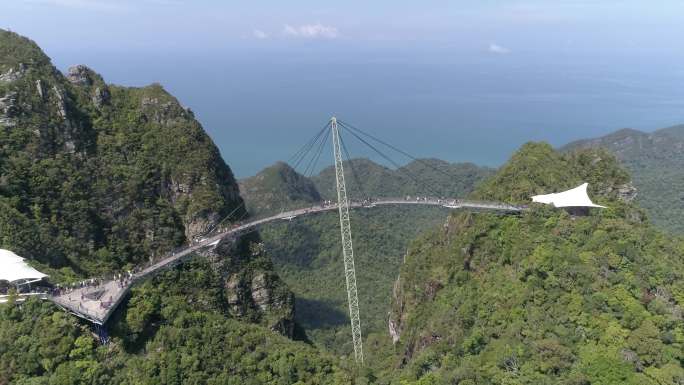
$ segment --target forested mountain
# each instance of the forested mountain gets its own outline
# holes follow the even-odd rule
[[[271,225],[261,230],[266,249],[273,255],[276,270],[295,294],[296,309],[295,318],[312,342],[334,352],[348,354],[352,348],[349,336],[348,308],[342,262],[338,215],[336,211],[311,217],[299,218],[287,223]],[[409,242],[421,232],[443,223],[448,213],[445,209],[430,207],[378,207],[371,210],[354,210],[352,214],[352,227],[363,330],[366,336],[373,334],[384,336],[387,330],[387,315],[392,284],[395,278]],[[402,167],[431,186],[428,190],[399,170],[393,170],[366,159],[356,159],[344,163],[349,195],[353,198],[421,196],[437,194],[452,197],[465,197],[481,181],[494,171],[471,164],[451,164],[437,160],[425,160],[415,161]],[[247,179],[240,181],[241,191],[249,208],[257,215],[278,211],[283,207],[307,207],[323,199],[336,201],[334,168],[327,168],[309,180],[284,163],[278,163]]]
[[[239,181],[240,191],[245,200],[248,211],[253,215],[257,215],[273,213],[288,209],[307,207],[319,203],[322,199],[313,181],[298,173],[287,164],[282,162],[278,162],[272,166],[266,168],[254,176]]]
[[[332,212],[275,224],[234,240],[223,240],[215,249],[139,284],[107,324],[109,344],[100,344],[92,326],[41,300],[0,304],[0,384],[544,384],[659,385],[684,384],[684,240],[669,236],[650,223],[647,211],[639,208],[629,174],[619,166],[619,160],[637,172],[668,165],[661,178],[675,178],[681,127],[646,135],[625,131],[606,141],[575,143],[561,152],[541,143],[527,143],[498,171],[468,165],[421,159],[395,171],[362,159],[345,164],[351,198],[438,195],[528,204],[532,194],[555,192],[589,181],[591,197],[607,209],[593,209],[584,215],[535,204],[520,214],[450,212],[439,208],[375,207],[351,213],[366,360],[364,368],[352,362],[337,212]],[[100,75],[81,65],[61,74],[35,43],[14,33],[0,30],[0,248],[13,250],[47,273],[53,282],[70,283],[95,274],[125,270],[192,240],[232,212],[234,221],[247,215],[241,199],[254,216],[335,198],[332,169],[308,179],[281,162],[238,184],[216,148],[190,112],[159,85],[136,88],[107,85]],[[598,146],[621,144],[618,159]],[[426,185],[403,175],[407,169]],[[649,179],[643,177],[634,181],[641,188]]]
[[[423,159],[415,160],[398,169],[391,169],[367,159],[353,159],[345,164],[345,173],[350,174],[346,178],[350,195],[357,198],[372,197],[438,196],[449,197],[461,197],[471,191],[474,185],[493,173],[492,169],[475,165],[471,163],[450,163],[436,159]],[[321,195],[326,199],[336,200],[335,173],[334,166],[323,169],[318,175],[311,177]]]
[[[242,203],[232,172],[222,159],[216,147],[189,110],[184,108],[159,85],[136,88],[107,85],[99,75],[84,66],[72,66],[66,76],[60,73],[36,44],[11,32],[0,31],[0,192],[2,243],[22,255],[56,268],[64,267],[90,274],[144,261],[149,257],[184,243],[194,235],[203,232]]]
[[[35,43],[10,32],[1,31],[0,36],[0,93],[3,106],[0,159],[0,247],[12,250],[42,264],[55,281],[74,279],[131,267],[188,242],[195,235],[205,231],[232,211],[239,217],[245,214],[237,183],[215,146],[191,113],[158,84],[137,89],[107,85],[99,75],[84,66],[72,66],[66,76],[60,73]],[[265,284],[258,283],[271,273],[268,256],[247,252],[239,263],[220,265],[227,287],[242,288],[239,295],[248,298]],[[222,249],[227,259],[232,250],[241,248],[228,245]],[[259,242],[258,236],[250,236],[243,243]],[[282,286],[276,278],[266,288]],[[251,307],[258,309],[260,304],[254,302]],[[247,265],[262,265],[253,269]]]
[[[352,199],[358,199],[387,197],[426,196],[463,197],[472,190],[474,185],[493,174],[494,170],[469,163],[451,163],[435,159],[422,159],[413,161],[398,169],[391,169],[365,158],[359,158],[344,162],[348,196]],[[256,215],[278,212],[285,208],[289,209],[310,206],[323,200],[337,201],[335,173],[334,165],[327,167],[318,174],[308,178],[298,173],[289,164],[278,162],[255,175],[239,181],[241,193],[251,214]]]
[[[134,88],[106,84],[100,75],[84,66],[71,67],[64,76],[33,41],[0,29],[0,248],[13,250],[50,275],[51,282],[66,284],[102,273],[120,272],[187,243],[232,212],[236,220],[246,215],[234,176],[192,113],[159,85]],[[111,342],[100,347],[90,327],[47,302],[0,305],[0,384],[20,384],[233,383],[237,384],[286,383],[350,383],[333,359],[278,334],[292,337],[294,298],[278,276],[257,232],[232,240],[225,240],[203,257],[165,273],[135,288],[130,298],[108,324]]]
[[[399,367],[405,384],[491,384],[514,383],[545,384],[684,384],[684,243],[679,239],[670,239],[648,222],[642,210],[629,201],[629,175],[619,168],[617,160],[606,152],[593,150],[564,153],[555,152],[548,144],[526,144],[497,174],[474,192],[473,197],[525,202],[530,195],[573,187],[583,181],[590,182],[592,198],[608,209],[592,209],[587,216],[574,216],[565,211],[534,204],[530,211],[519,215],[456,213],[450,216],[444,227],[423,235],[411,245],[394,288],[390,321],[396,351],[382,367]]]
[[[638,191],[637,200],[642,207],[646,209],[653,221],[664,228],[679,234],[684,233],[684,125],[679,125],[647,133],[631,129],[623,129],[602,137],[577,141],[564,146],[561,150],[568,150],[591,147],[602,147],[610,150],[617,156],[632,175],[634,184]]]
[[[21,305],[0,305],[0,384],[224,384],[354,384],[354,372],[348,364],[300,342],[296,342],[262,327],[227,315],[226,305],[222,300],[224,287],[219,276],[204,259],[197,260],[156,277],[135,288],[127,305],[109,324],[111,341],[106,345],[100,345],[91,328],[47,302],[31,300]]]

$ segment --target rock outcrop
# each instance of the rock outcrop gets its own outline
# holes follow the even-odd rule
[[[290,337],[294,335],[294,296],[273,270],[270,258],[263,249],[259,236],[254,234],[244,236],[239,239],[224,239],[214,248],[202,254],[211,261],[214,270],[218,272],[222,278],[225,301],[232,316],[262,324],[277,332]]]
[[[26,70],[26,65],[20,62],[17,67],[10,67],[4,72],[0,74],[0,82],[5,83],[11,83],[16,81],[23,77]]]
[[[138,88],[109,85],[93,70],[83,65],[71,66],[65,75],[58,71],[35,43],[14,33],[0,30],[0,233],[0,244],[54,268],[73,269],[86,276],[147,262],[150,258],[186,244],[214,227],[219,221],[244,218],[246,213],[236,180],[214,144],[190,111],[158,84]],[[225,282],[225,299],[234,316],[265,324],[287,335],[292,335],[294,302],[291,293],[274,272],[266,253],[250,248],[261,243],[256,234],[234,242],[224,242],[209,255]]]
[[[16,92],[9,92],[0,97],[0,125],[7,127],[11,127],[17,124],[14,118],[17,112],[16,101]]]
[[[85,65],[78,65],[69,67],[66,77],[68,81],[87,90],[91,102],[95,107],[100,108],[105,104],[109,103],[111,95],[110,94],[109,88],[100,75]]]

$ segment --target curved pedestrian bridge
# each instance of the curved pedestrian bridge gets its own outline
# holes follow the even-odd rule
[[[149,265],[103,279],[90,279],[83,282],[79,287],[61,290],[57,290],[46,298],[73,314],[98,325],[104,325],[118,306],[124,299],[132,285],[170,267],[175,266],[193,255],[197,251],[214,247],[224,238],[237,236],[254,230],[262,225],[277,221],[290,220],[295,218],[338,209],[338,204],[325,204],[293,210],[235,225],[215,232],[198,239],[188,246],[170,253],[154,261]],[[349,202],[349,207],[355,209],[368,209],[379,206],[436,206],[451,209],[465,209],[475,211],[491,211],[503,213],[516,213],[526,210],[526,207],[517,206],[496,202],[469,201],[456,199],[412,198],[390,198]]]

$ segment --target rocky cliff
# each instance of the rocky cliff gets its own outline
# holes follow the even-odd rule
[[[100,75],[83,65],[72,66],[65,75],[58,71],[35,43],[14,33],[0,30],[0,247],[10,249],[41,264],[57,280],[127,268],[187,243],[196,235],[204,233],[229,214],[236,220],[246,215],[237,182],[216,147],[189,110],[158,84],[135,88],[107,84]],[[216,248],[213,259],[232,261],[214,264],[224,277],[229,303],[235,315],[253,318],[274,318],[267,322],[287,334],[291,334],[292,296],[273,272],[267,255],[249,250],[260,242],[258,235],[238,241],[238,246]]]
[[[266,326],[272,330],[293,338],[295,328],[294,319],[294,295],[274,271],[270,255],[265,251],[261,237],[253,232],[238,239],[225,239],[219,243],[217,247],[202,254],[209,260],[214,271],[219,273],[222,290],[229,313],[236,318],[246,320]]]

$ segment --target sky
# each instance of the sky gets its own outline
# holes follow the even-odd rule
[[[419,157],[431,157],[496,166],[502,164],[519,145],[530,140],[544,140],[556,145],[629,127],[648,131],[684,122],[684,27],[681,22],[684,6],[681,1],[577,0],[443,1],[433,0],[322,1],[97,0],[0,0],[0,28],[8,28],[35,40],[62,71],[75,64],[87,64],[111,83],[133,86],[159,82],[183,104],[193,110],[237,176],[246,177],[279,160],[287,160],[334,115]],[[374,156],[351,138],[347,138],[353,156]],[[331,162],[326,153],[320,165]],[[398,163],[409,161],[397,156]]]

